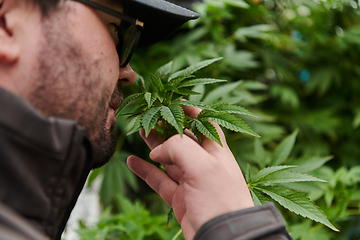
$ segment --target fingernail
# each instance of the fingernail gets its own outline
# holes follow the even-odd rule
[[[151,159],[156,158],[158,156],[158,152],[159,153],[162,146],[162,144],[159,145],[153,149],[150,153],[150,155],[149,155]]]

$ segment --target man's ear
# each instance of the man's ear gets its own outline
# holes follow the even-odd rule
[[[0,0],[0,65],[1,63],[10,64],[15,62],[19,59],[20,49],[18,45],[13,36],[13,29],[9,28],[9,27],[6,20],[9,13],[12,10],[13,4],[11,4],[12,0]]]

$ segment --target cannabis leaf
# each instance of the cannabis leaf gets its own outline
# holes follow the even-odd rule
[[[206,78],[196,78],[193,74],[199,70],[204,68],[222,59],[223,58],[216,58],[199,62],[182,70],[172,73],[173,62],[170,62],[158,69],[155,74],[151,74],[149,81],[150,85],[149,90],[144,89],[143,92],[133,94],[125,98],[118,110],[117,115],[121,113],[126,109],[130,109],[125,113],[132,122],[133,126],[130,131],[131,134],[143,128],[147,137],[150,133],[151,129],[155,129],[165,140],[177,133],[182,136],[185,129],[190,129],[201,142],[202,135],[216,142],[222,146],[221,140],[217,131],[210,121],[216,122],[221,126],[236,132],[245,133],[257,137],[259,137],[247,124],[238,117],[238,115],[256,116],[244,108],[239,106],[222,103],[209,104],[187,100],[185,97],[200,94],[188,88],[194,86],[220,83],[227,81],[222,79]],[[182,106],[187,106],[196,107],[202,109],[201,113],[195,118],[191,118],[185,115]]]
[[[168,81],[169,81],[177,77],[183,76],[187,76],[192,74],[201,69],[208,66],[209,65],[217,61],[222,60],[222,58],[214,58],[216,59],[211,59],[200,62],[193,65],[183,70],[176,72],[169,77]]]
[[[195,119],[194,121],[196,129],[200,132],[202,133],[208,138],[212,140],[217,142],[219,145],[223,146],[221,142],[218,134],[215,128],[211,123],[206,120],[201,120]],[[196,134],[200,142],[201,139],[201,136],[200,136],[197,134]]]
[[[179,105],[171,105],[169,106],[162,106],[160,112],[161,110],[161,114],[164,120],[171,124],[177,131],[182,137],[183,131],[183,123],[185,115],[182,109]]]
[[[147,110],[146,111],[143,116],[142,125],[144,128],[147,136],[149,134],[152,128],[154,128],[160,118],[160,113],[161,107],[155,107]]]
[[[261,205],[271,200],[276,202],[285,208],[297,214],[323,224],[335,231],[338,231],[327,219],[326,215],[307,197],[302,193],[298,192],[293,189],[287,188],[281,184],[301,182],[327,182],[325,181],[304,173],[305,169],[296,165],[277,165],[286,161],[290,154],[295,142],[298,130],[295,130],[292,134],[283,140],[276,149],[271,159],[270,166],[263,169],[254,174],[249,164],[247,168],[246,178],[253,200],[256,205]],[[311,163],[312,164],[307,161],[308,170],[314,170],[322,165]],[[262,146],[260,142],[256,140],[255,145],[255,152],[262,148],[262,155],[265,154]],[[327,157],[323,159],[322,164],[323,164],[331,158]],[[301,163],[301,161],[293,161],[292,164]],[[255,156],[260,156],[259,154],[255,154]],[[297,170],[301,170],[301,172],[297,172]]]
[[[340,231],[332,225],[326,218],[325,214],[312,202],[306,197],[302,194],[294,191],[293,190],[280,187],[270,187],[272,188],[264,187],[257,187],[256,189],[268,195],[275,200],[281,205],[286,208],[295,213],[321,223],[327,226],[335,231]]]

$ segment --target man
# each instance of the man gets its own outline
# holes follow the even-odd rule
[[[0,239],[59,239],[78,196],[91,169],[105,164],[114,152],[115,139],[112,132],[116,119],[114,114],[122,99],[121,86],[133,83],[135,79],[134,72],[128,64],[137,42],[143,46],[155,43],[185,22],[198,17],[196,13],[161,0],[53,0],[0,0],[0,190]],[[129,167],[159,193],[173,209],[187,239],[288,239],[285,224],[272,204],[255,208],[241,172],[222,135],[223,148],[206,138],[200,145],[190,134],[183,137],[175,136],[165,142],[154,132],[145,140],[152,150],[150,157],[155,161],[162,163],[167,170],[167,174],[133,155],[128,160]],[[187,115],[195,116],[198,112],[196,108],[186,108]]]

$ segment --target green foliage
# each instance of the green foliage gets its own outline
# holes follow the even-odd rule
[[[283,163],[288,157],[294,145],[295,139],[298,131],[296,131],[281,142],[275,151],[272,158],[271,165],[276,165],[265,168],[254,174],[251,173],[250,165],[248,165],[247,175],[246,179],[248,183],[248,186],[251,191],[255,204],[261,204],[267,202],[267,200],[260,200],[265,196],[275,201],[290,211],[302,216],[323,224],[336,231],[338,231],[327,219],[325,214],[308,198],[302,193],[290,188],[285,188],[282,184],[286,183],[303,182],[327,182],[321,179],[305,174],[288,170],[297,166],[276,166],[279,164]]]
[[[145,76],[154,71],[156,77],[167,79],[172,73],[206,59],[223,57],[223,61],[208,66],[197,73],[193,79],[222,79],[228,82],[184,87],[201,94],[188,96],[183,105],[193,106],[209,110],[211,104],[227,103],[244,106],[259,118],[248,117],[245,113],[242,118],[261,138],[254,138],[234,132],[225,131],[228,143],[247,179],[251,178],[267,167],[293,166],[278,172],[304,173],[328,181],[275,183],[303,194],[316,203],[329,219],[341,232],[335,232],[324,226],[280,208],[294,240],[327,239],[351,240],[360,238],[360,192],[359,188],[360,130],[360,92],[358,54],[360,50],[360,11],[357,1],[346,0],[342,1],[327,0],[321,1],[303,0],[299,1],[259,0],[203,0],[192,7],[201,15],[200,19],[190,22],[176,37],[155,45],[148,49],[139,49],[133,58],[131,64],[138,74],[136,87],[124,88],[127,96],[149,88],[150,79],[144,80],[141,75]],[[118,148],[146,158],[148,151],[147,146],[139,144],[142,140],[134,134],[127,136],[126,144]],[[151,209],[161,209],[158,199],[154,200],[146,187],[140,186],[136,196],[144,200]],[[124,133],[130,131],[129,127],[134,126],[134,132],[141,128],[141,118],[134,117],[126,128],[123,117],[119,117],[119,126]],[[251,192],[255,202],[260,203],[271,201],[272,197],[253,187]],[[154,99],[161,102],[163,98],[155,93],[146,95],[146,105],[153,104]],[[286,135],[289,140],[280,152],[280,145]],[[172,61],[156,72],[156,68]],[[134,101],[128,108],[136,106],[137,101]],[[261,185],[264,189],[274,186]],[[186,82],[179,79],[181,85]],[[138,100],[145,97],[138,95]]]
[[[125,195],[127,186],[129,186],[136,191],[140,189],[139,188],[136,177],[131,170],[127,167],[126,162],[126,158],[131,154],[124,152],[116,152],[110,161],[106,165],[101,168],[94,170],[91,174],[89,178],[88,184],[92,184],[93,180],[101,174],[102,180],[100,190],[100,199],[103,206],[106,207],[112,204],[116,200],[114,195],[118,194]]]
[[[283,163],[288,157],[294,145],[296,137],[298,133],[298,131],[295,131],[293,134],[283,140],[280,144],[276,149],[273,156],[271,161],[271,165],[278,165]]]
[[[155,129],[165,140],[176,133],[178,133],[182,136],[186,128],[194,132],[201,142],[201,134],[223,146],[216,129],[209,121],[213,121],[217,123],[221,126],[236,132],[245,133],[256,137],[260,136],[250,129],[250,127],[238,117],[232,114],[254,116],[256,116],[240,106],[225,104],[209,104],[182,99],[186,96],[201,94],[185,88],[192,86],[210,84],[226,81],[224,80],[209,78],[194,78],[193,74],[199,70],[204,68],[217,61],[221,60],[221,58],[216,58],[196,63],[182,70],[172,73],[172,62],[168,63],[156,70],[156,74],[151,76],[150,83],[151,92],[146,90],[141,93],[135,93],[127,97],[117,111],[117,115],[128,106],[134,106],[135,104],[140,107],[133,108],[124,114],[129,115],[128,119],[137,118],[130,133],[134,133],[140,129],[144,129],[147,137],[152,129]],[[202,109],[200,113],[196,118],[186,117],[182,106],[189,106],[198,107]],[[220,93],[212,93],[216,95]],[[161,125],[158,126],[159,121]]]
[[[81,240],[109,240],[113,239],[134,240],[168,240],[175,236],[180,226],[172,224],[171,229],[167,229],[167,218],[166,214],[162,215],[152,216],[146,208],[138,201],[132,203],[128,200],[119,196],[117,200],[123,212],[113,215],[112,216],[110,208],[106,209],[102,215],[99,221],[96,225],[87,227],[82,223],[80,223],[79,238]]]

